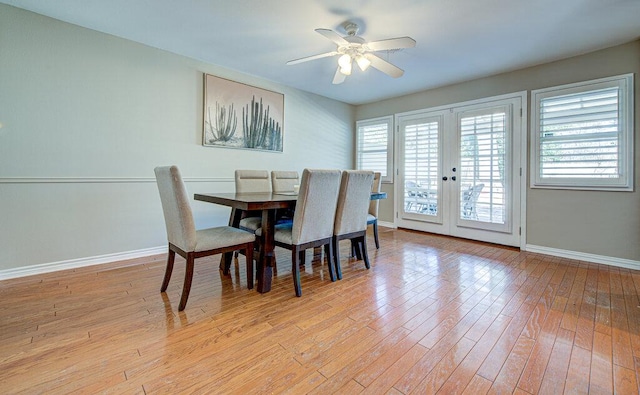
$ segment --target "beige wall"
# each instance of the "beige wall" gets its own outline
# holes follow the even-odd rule
[[[0,271],[56,262],[64,262],[165,246],[166,236],[153,170],[155,166],[173,164],[180,166],[190,191],[233,191],[233,171],[237,168],[301,170],[305,168],[349,168],[353,163],[355,107],[256,78],[79,27],[5,5],[0,5],[0,224]],[[205,147],[201,145],[203,72],[285,94],[284,154]],[[193,202],[198,227],[226,224],[228,209],[200,202]]]
[[[640,136],[635,132],[635,192],[615,192],[527,189],[527,245],[640,261],[640,195],[638,191],[640,176]],[[640,60],[640,40],[630,43],[568,59],[512,72],[356,107],[356,119],[360,120],[509,93],[577,82],[627,73],[635,73],[635,120],[636,130],[640,116],[639,84]],[[393,222],[394,212],[393,195],[380,209],[380,221]],[[392,185],[385,185],[386,192],[393,192]]]

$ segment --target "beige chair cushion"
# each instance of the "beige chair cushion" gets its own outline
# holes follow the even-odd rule
[[[249,232],[239,229],[227,226],[223,226],[213,228],[198,230],[196,233],[197,243],[195,248],[195,252],[205,251],[240,244],[254,242],[255,240],[255,235]]]
[[[367,226],[367,219],[370,197],[374,174],[370,171],[347,170],[342,173],[342,177],[335,218],[334,231],[334,235],[342,235],[360,231],[365,231]]]
[[[274,240],[285,244],[292,245],[292,223],[286,223],[284,224],[280,224],[275,226]],[[255,235],[259,237],[262,236],[262,228],[256,229]]]
[[[298,172],[294,171],[271,171],[272,190],[274,193],[289,192],[294,192],[294,185],[300,185],[300,181]]]
[[[239,223],[239,227],[245,229],[249,229],[255,231],[260,228],[261,224],[261,217],[248,217],[241,219]]]

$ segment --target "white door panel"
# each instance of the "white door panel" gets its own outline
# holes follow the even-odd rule
[[[396,186],[398,226],[413,229],[509,245],[520,246],[520,149],[522,129],[521,110],[524,101],[523,94],[507,98],[491,99],[449,107],[397,115],[398,178]]]

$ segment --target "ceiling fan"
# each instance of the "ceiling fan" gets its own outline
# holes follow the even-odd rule
[[[333,79],[333,84],[339,84],[343,82],[347,76],[351,74],[353,61],[356,62],[362,71],[371,66],[383,72],[392,77],[397,78],[403,75],[404,71],[398,67],[379,57],[373,52],[395,50],[415,47],[416,41],[409,37],[400,37],[377,41],[367,42],[361,37],[357,35],[358,29],[357,23],[349,22],[344,25],[347,36],[342,36],[332,30],[319,28],[314,30],[335,43],[337,47],[335,51],[319,54],[289,61],[286,65],[292,65],[321,58],[339,55],[338,62],[338,67]]]

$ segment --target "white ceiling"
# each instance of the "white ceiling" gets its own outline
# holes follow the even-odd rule
[[[263,78],[351,104],[361,104],[548,62],[632,41],[640,37],[640,0],[134,0],[0,0],[5,3],[71,23]],[[341,86],[331,84],[338,58],[325,58],[291,66],[284,64],[290,60],[334,50],[335,44],[315,32],[314,28],[328,28],[344,33],[340,26],[346,21],[355,21],[360,27],[359,35],[370,41],[409,35],[417,41],[417,47],[389,53],[384,52],[380,55],[405,70],[404,76],[394,79],[372,68],[364,72],[356,68]]]

